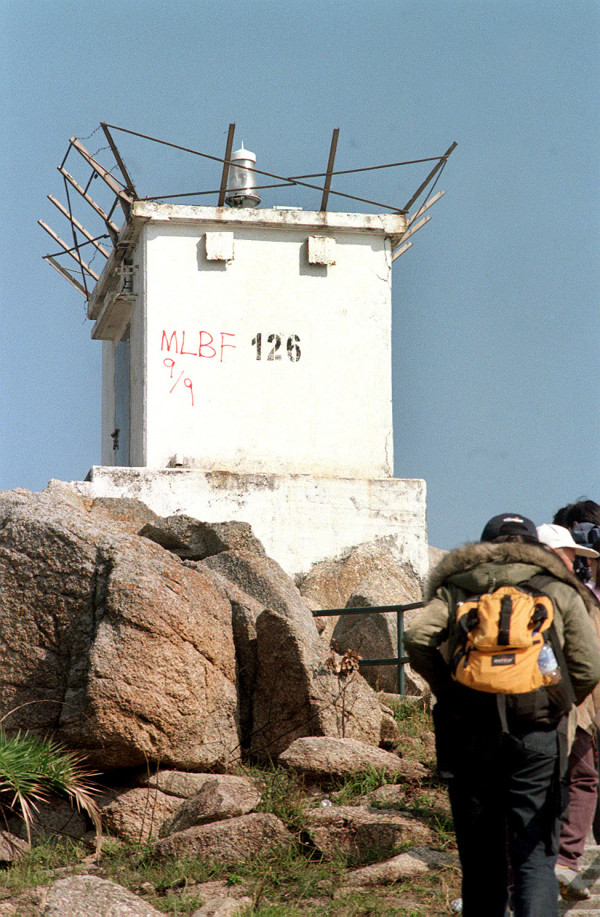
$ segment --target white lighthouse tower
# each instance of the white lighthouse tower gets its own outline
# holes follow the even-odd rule
[[[130,496],[141,500],[162,516],[180,512],[206,521],[243,520],[249,522],[267,550],[290,574],[308,570],[311,564],[377,538],[389,537],[420,575],[427,567],[425,481],[394,478],[391,377],[391,290],[393,257],[412,230],[406,212],[370,213],[334,212],[326,209],[336,145],[332,147],[320,210],[260,206],[255,155],[244,148],[231,153],[231,127],[218,206],[197,206],[138,199],[124,166],[125,182],[115,191],[126,212],[125,224],[112,236],[114,248],[87,298],[93,338],[103,342],[101,464],[92,468],[82,488],[91,496]]]

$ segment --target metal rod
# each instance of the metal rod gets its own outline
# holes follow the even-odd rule
[[[223,169],[219,193],[218,206],[220,207],[224,206],[227,186],[229,168],[231,157],[235,127],[235,123],[230,123],[228,131],[228,135],[226,145],[225,159],[223,165]]]
[[[366,659],[362,658],[359,661],[359,666],[378,665],[391,665],[399,662],[405,664],[403,663],[409,662],[409,657],[404,657],[400,658],[396,657],[391,657],[389,658]]]
[[[416,192],[415,193],[405,207],[405,211],[409,211],[411,206],[418,198],[422,192],[441,168],[445,165],[449,157],[458,144],[454,141],[443,156],[439,160],[436,166],[432,170]]]
[[[398,694],[403,695],[405,694],[405,677],[404,666],[401,660],[403,656],[404,617],[402,612],[398,611],[397,614],[397,651],[398,655],[397,670],[397,678]]]
[[[133,198],[137,198],[137,192],[131,178],[130,177],[113,138],[106,123],[101,121],[100,123],[110,146],[112,152],[124,178],[128,189]]]
[[[327,210],[327,205],[330,189],[332,174],[335,158],[339,133],[339,128],[335,128],[333,132],[328,163],[320,210],[323,212]]]
[[[403,612],[424,607],[424,602],[418,602],[409,604],[382,606],[372,606],[352,608],[330,609],[313,611],[312,615],[316,617],[340,615],[348,615],[370,613],[376,613],[395,612],[399,610]]]
[[[72,276],[70,272],[55,260],[53,256],[47,255],[41,257],[51,264],[61,275],[65,279],[77,289],[87,298],[89,298],[87,291],[81,283],[77,279]]]
[[[90,293],[88,289],[87,279],[85,269],[84,271],[82,266],[81,273],[81,277],[85,290],[85,296],[88,301],[90,297]],[[65,178],[63,178],[68,207],[69,211],[72,212],[72,208],[68,183]],[[74,225],[71,223],[72,234],[74,243],[77,247],[77,239]]]
[[[87,241],[80,243],[76,241],[72,247],[72,248],[60,251],[61,252],[54,253],[54,256],[62,255],[66,251],[67,253],[74,252],[79,252],[86,246],[90,245],[92,243],[89,241]],[[106,239],[106,236],[101,237]]]
[[[331,174],[335,176],[363,172],[378,170],[408,165],[419,164],[427,162],[440,160],[438,156],[419,159],[390,163],[373,166],[342,170],[334,170]],[[328,173],[312,173],[303,175],[291,176],[291,178],[298,179],[302,179],[323,177]]]
[[[102,209],[84,190],[70,174],[61,166],[57,169],[72,186],[90,205],[109,227],[111,229],[118,235],[119,227],[115,224],[111,222],[108,216]]]
[[[81,257],[78,250],[78,246],[76,245],[75,249],[71,249],[50,227],[41,220],[38,220],[38,224],[64,249],[65,253],[70,255],[73,259],[97,281],[99,279],[99,275],[94,272]]]
[[[87,238],[104,257],[108,258],[110,254],[97,240],[98,237],[94,238],[72,214],[55,198],[51,195],[47,195],[48,198],[71,223],[75,225],[78,230]],[[99,238],[106,238],[103,236]]]
[[[206,191],[199,191],[174,194],[148,195],[141,199],[145,201],[152,200],[166,200],[174,198],[205,196],[220,194],[220,189],[213,189]],[[253,186],[255,190],[260,190],[285,187],[291,187],[295,185],[295,181],[287,181]]]

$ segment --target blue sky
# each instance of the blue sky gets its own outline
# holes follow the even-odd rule
[[[432,221],[413,238],[414,246],[394,263],[393,375],[396,475],[427,480],[429,542],[446,548],[478,537],[486,519],[504,510],[524,512],[540,524],[562,505],[584,495],[600,501],[600,318],[598,309],[600,285],[600,2],[596,0],[443,0],[220,2],[0,0],[2,108],[3,254],[0,264],[1,345],[0,488],[44,489],[49,479],[81,480],[100,459],[100,343],[91,341],[83,300],[41,257],[57,247],[36,224],[42,218],[66,238],[66,225],[45,195],[64,196],[57,170],[72,135],[81,138],[92,153],[105,144],[96,129],[102,120],[221,156],[229,122],[268,172],[300,174],[324,170],[333,128],[340,128],[336,168],[350,168],[442,154],[455,139],[458,143],[438,186],[447,193],[431,210]],[[142,194],[207,188],[200,160],[158,153],[153,146],[123,141],[126,161]],[[409,167],[347,181],[349,192],[402,206],[424,178],[423,168]],[[278,203],[312,204],[296,197]]]

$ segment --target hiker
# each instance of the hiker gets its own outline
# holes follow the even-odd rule
[[[585,499],[561,508],[554,514],[553,523],[569,529],[574,539],[578,543],[593,547],[600,534],[600,505],[593,500]],[[596,561],[582,558],[578,556],[575,561],[574,571],[584,583],[588,585],[600,600],[600,594],[598,565]],[[594,585],[589,584],[594,579]]]
[[[593,825],[598,796],[598,773],[596,747],[596,727],[600,722],[600,685],[576,709],[576,728],[569,755],[567,774],[568,798],[568,809],[562,819],[558,855],[555,870],[561,895],[566,900],[585,900],[591,898],[591,893],[579,875],[579,860],[584,850],[586,838]],[[590,547],[576,543],[568,529],[560,525],[546,524],[537,528],[538,537],[541,543],[547,545],[560,557],[572,573],[576,557],[598,559],[598,553]],[[597,643],[600,647],[600,604],[590,595],[588,610],[595,631]]]
[[[508,513],[493,517],[485,526],[479,543],[468,544],[448,553],[431,573],[426,592],[427,603],[408,626],[403,639],[411,666],[426,679],[437,699],[433,712],[439,774],[447,781],[462,869],[462,901],[464,917],[504,917],[507,908],[510,859],[514,914],[518,917],[555,917],[558,913],[558,886],[554,871],[562,806],[560,782],[567,764],[566,714],[574,697],[579,705],[600,680],[600,653],[582,595],[586,590],[556,555],[539,543],[534,522],[518,514]],[[517,694],[476,689],[456,681],[484,654],[464,651],[464,639],[457,623],[457,614],[469,624],[477,621],[478,597],[486,593],[485,602],[503,601],[502,610],[520,608],[535,597],[538,630],[526,630],[536,655],[551,648],[558,661],[544,677],[534,655],[535,672],[530,666],[531,652],[501,650],[487,659],[487,678],[509,677],[527,663],[528,676],[537,689]],[[551,687],[538,689],[546,680],[559,682]],[[538,576],[544,590],[529,581]]]

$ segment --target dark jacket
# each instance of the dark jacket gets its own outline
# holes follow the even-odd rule
[[[428,603],[411,622],[404,633],[404,645],[412,667],[427,680],[437,698],[452,684],[447,659],[451,657],[458,641],[456,622],[456,604],[473,595],[484,593],[503,585],[517,585],[541,574],[550,575],[552,580],[544,584],[543,591],[552,598],[555,606],[555,628],[563,650],[573,687],[576,703],[580,704],[600,680],[600,648],[589,614],[595,606],[593,596],[567,568],[559,557],[541,545],[513,542],[499,543],[482,542],[466,545],[448,553],[430,574],[425,596]]]

